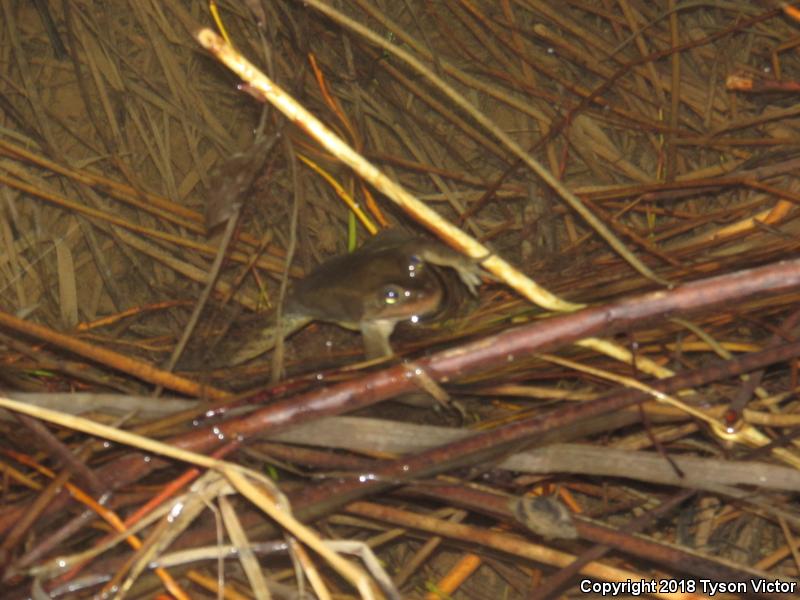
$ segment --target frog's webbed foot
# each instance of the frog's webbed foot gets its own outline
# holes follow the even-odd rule
[[[485,273],[476,260],[463,255],[448,247],[437,244],[436,246],[423,246],[415,250],[418,255],[422,260],[441,267],[448,267],[453,269],[458,275],[460,279],[473,296],[477,296],[477,288],[481,285],[482,281],[481,275]]]
[[[235,339],[226,341],[220,345],[220,350],[216,352],[221,358],[220,362],[228,366],[236,366],[249,361],[273,349],[277,342],[278,329],[275,322],[271,322],[256,334],[248,334],[248,339],[243,346]],[[307,325],[312,319],[305,316],[290,314],[282,316],[281,334],[285,338]]]
[[[390,356],[394,353],[389,342],[389,338],[395,327],[396,320],[378,319],[377,320],[363,321],[359,326],[362,336],[365,350],[365,354],[368,359],[372,359]]]

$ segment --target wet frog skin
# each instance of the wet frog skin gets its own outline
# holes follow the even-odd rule
[[[362,332],[366,357],[375,358],[392,354],[389,338],[398,322],[408,320],[415,321],[438,310],[444,299],[443,283],[436,269],[442,267],[453,269],[473,295],[480,282],[478,264],[443,245],[394,230],[388,230],[374,237],[352,253],[335,257],[321,264],[306,277],[294,284],[287,298],[281,323],[283,335],[287,336],[313,321],[323,321]],[[237,351],[228,363],[233,365],[245,362],[272,348],[275,344],[276,328],[273,322],[256,338]]]

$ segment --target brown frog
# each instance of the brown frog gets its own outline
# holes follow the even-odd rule
[[[367,358],[375,358],[392,354],[389,338],[399,322],[409,320],[414,322],[439,310],[445,297],[443,281],[437,268],[452,268],[473,296],[480,281],[478,264],[442,244],[406,234],[397,230],[388,230],[372,238],[352,253],[335,257],[321,264],[306,277],[294,284],[287,298],[281,323],[284,336],[290,335],[312,321],[323,321],[362,332]],[[245,362],[272,348],[275,344],[276,330],[274,323],[262,331],[258,337],[234,353],[229,363],[233,365]]]

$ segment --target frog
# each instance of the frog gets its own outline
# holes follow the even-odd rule
[[[395,229],[388,229],[371,238],[352,253],[336,256],[325,261],[291,287],[285,302],[280,323],[281,334],[287,337],[314,320],[361,332],[367,359],[376,359],[394,355],[389,339],[398,323],[408,321],[414,323],[437,312],[447,299],[441,269],[451,269],[470,294],[477,296],[477,288],[481,283],[481,269],[476,261],[461,254],[441,243]],[[274,347],[278,329],[274,320],[250,341],[231,355],[228,364],[232,366],[247,362]]]

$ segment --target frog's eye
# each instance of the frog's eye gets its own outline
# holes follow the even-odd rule
[[[413,253],[408,260],[408,269],[410,277],[415,277],[422,269],[424,265],[424,262],[421,257]]]
[[[383,299],[386,305],[394,305],[402,301],[405,293],[403,289],[398,286],[394,285],[387,285],[383,291]]]

